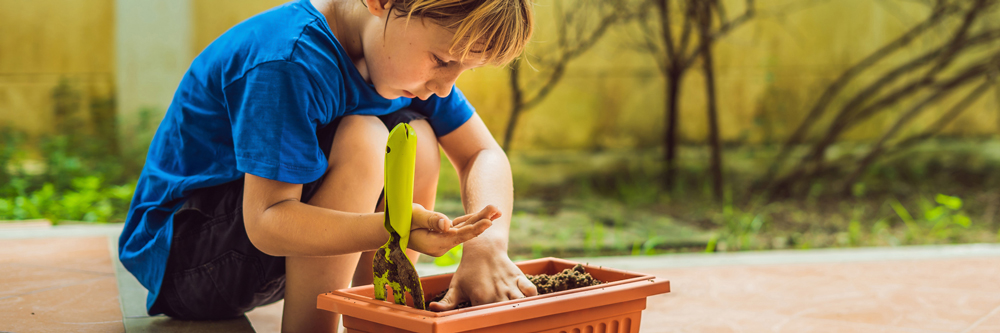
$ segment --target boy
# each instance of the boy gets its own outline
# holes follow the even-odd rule
[[[382,192],[384,151],[389,128],[406,121],[417,130],[418,140],[411,237],[408,254],[415,262],[419,252],[437,256],[466,241],[465,254],[445,299],[430,306],[434,310],[447,310],[466,300],[480,304],[534,295],[537,291],[505,254],[512,201],[512,182],[508,159],[454,83],[462,71],[483,65],[508,63],[522,51],[534,28],[529,1],[525,0],[297,0],[241,22],[210,45],[191,63],[152,142],[120,242],[120,259],[148,290],[147,309],[151,315],[162,313],[181,319],[218,319],[236,317],[253,308],[285,298],[282,331],[331,331],[337,326],[338,316],[315,309],[317,294],[372,281],[372,253],[389,238],[377,206]],[[438,143],[460,174],[465,215],[452,220],[433,210],[439,166]]]

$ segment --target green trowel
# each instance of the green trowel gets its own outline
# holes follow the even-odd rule
[[[406,305],[404,292],[410,292],[415,308],[425,309],[422,289],[418,274],[405,253],[409,240],[411,225],[413,186],[417,137],[413,128],[405,123],[400,123],[390,132],[386,149],[384,177],[383,202],[385,211],[384,226],[390,235],[389,241],[379,248],[373,260],[374,284],[374,297],[379,300],[386,300],[386,284],[392,288],[395,304]]]

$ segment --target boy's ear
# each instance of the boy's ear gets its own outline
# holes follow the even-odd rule
[[[393,4],[393,0],[364,0],[368,10],[372,15],[376,16],[381,17],[385,14],[390,11]]]

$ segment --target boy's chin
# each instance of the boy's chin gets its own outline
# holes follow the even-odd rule
[[[402,97],[406,97],[403,92],[399,91],[392,91],[392,89],[389,89],[376,86],[376,92],[382,97],[390,100],[397,99]]]

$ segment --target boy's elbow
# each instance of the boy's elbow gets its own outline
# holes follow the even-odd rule
[[[247,209],[248,207],[244,206],[244,223],[247,236],[250,241],[257,249],[266,254],[273,256],[280,256],[276,253],[280,251],[273,246],[272,236],[274,233],[269,230],[265,215],[266,211],[260,211]]]

